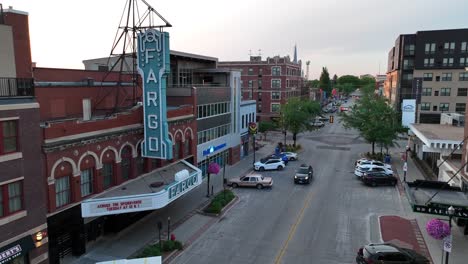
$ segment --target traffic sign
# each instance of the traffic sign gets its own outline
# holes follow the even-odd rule
[[[452,236],[450,235],[448,236],[447,236],[443,239],[444,251],[447,252],[451,252],[452,244]]]
[[[257,134],[257,124],[253,122],[249,123],[249,133],[253,135],[256,134]]]

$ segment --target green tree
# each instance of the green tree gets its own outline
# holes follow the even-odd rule
[[[371,77],[366,77],[368,76],[361,78],[360,81],[360,86],[363,87],[369,85],[374,85],[375,88],[376,82],[375,78]]]
[[[376,89],[375,84],[368,84],[366,85],[362,87],[361,86],[361,90],[364,94],[369,95],[370,95],[374,94]]]
[[[302,132],[306,131],[310,129],[310,125],[309,125],[311,118],[315,116],[320,113],[321,108],[319,103],[314,101],[306,100],[302,100],[299,98],[295,97],[289,99],[286,104],[281,107],[281,113],[280,126],[293,134],[293,145],[296,146],[297,135]]]
[[[337,79],[338,84],[342,85],[347,84],[351,84],[355,89],[361,86],[361,82],[359,78],[357,76],[349,75],[345,75],[340,77]]]
[[[332,80],[332,88],[333,88],[338,84],[337,81],[338,77],[335,73]]]
[[[327,92],[327,95],[329,95],[331,91],[331,85],[329,73],[327,68],[325,67],[323,67],[322,70],[322,72],[320,76],[319,83],[319,87],[323,89],[323,90]]]
[[[319,88],[320,84],[320,81],[316,79],[313,80],[308,82],[310,83],[310,87],[315,88]]]
[[[387,104],[387,100],[383,97],[377,97],[372,94],[365,94],[361,100],[352,107],[351,111],[340,113],[341,121],[346,128],[353,128],[358,130],[363,138],[372,145],[372,154],[375,155],[375,143],[379,143],[389,147],[392,144],[400,132],[404,131],[404,129],[398,121],[398,114],[392,107]]]
[[[353,92],[356,88],[353,84],[349,83],[345,83],[343,84],[338,84],[337,87],[339,91],[340,92],[346,95],[348,95]]]
[[[276,128],[276,124],[272,122],[266,121],[262,121],[260,122],[259,123],[259,129],[258,127],[259,132],[264,134],[264,138],[266,141],[267,136],[267,132],[272,130]]]

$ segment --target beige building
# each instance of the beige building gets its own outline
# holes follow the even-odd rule
[[[419,123],[432,123],[430,120],[440,118],[440,114],[445,112],[454,113],[459,113],[464,114],[466,111],[466,107],[468,91],[468,71],[457,69],[428,69],[426,70],[414,70],[414,78],[423,78],[421,97],[421,101],[418,108],[417,121]]]

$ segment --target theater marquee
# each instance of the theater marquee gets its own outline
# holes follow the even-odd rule
[[[172,143],[168,135],[166,96],[167,76],[169,74],[170,66],[169,43],[169,34],[155,29],[149,29],[137,35],[138,48],[137,54],[138,66],[138,71],[142,78],[143,92],[144,132],[144,142],[142,146],[142,156],[151,158],[172,159]]]

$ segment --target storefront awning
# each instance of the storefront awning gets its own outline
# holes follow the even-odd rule
[[[184,194],[201,184],[202,180],[201,170],[189,163],[183,160],[156,171],[139,178],[130,181],[96,197],[83,201],[81,205],[82,217],[91,217],[126,213],[158,209],[164,207]]]
[[[460,188],[451,186],[445,182],[433,181],[417,180],[413,182],[406,182],[405,187],[406,193],[410,204],[414,212],[437,215],[448,216],[448,208],[452,205],[455,209],[455,217],[464,218],[468,218],[468,197],[466,193],[462,192]]]

